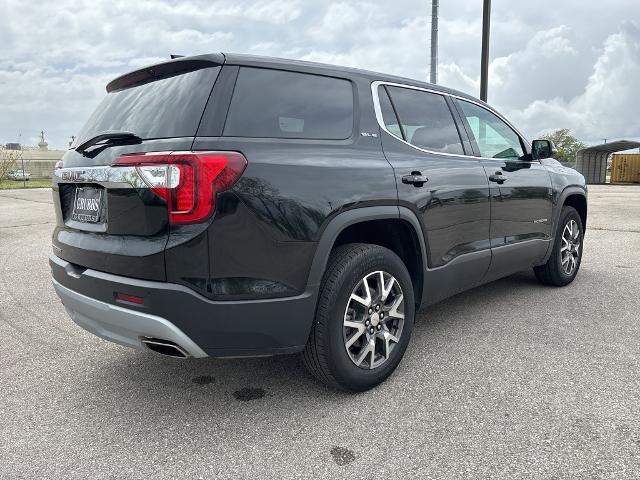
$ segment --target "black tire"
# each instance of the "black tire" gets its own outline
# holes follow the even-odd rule
[[[572,207],[568,206],[563,206],[557,226],[553,249],[549,258],[545,264],[534,267],[534,272],[537,278],[542,284],[552,286],[564,286],[569,284],[575,279],[580,267],[584,243],[584,232],[581,218],[577,211]],[[564,270],[562,264],[563,233],[566,227],[571,221],[575,221],[579,230],[579,238],[580,246],[577,254],[575,267],[569,274]]]
[[[393,252],[381,246],[366,244],[347,244],[337,248],[331,253],[321,285],[315,319],[310,336],[303,354],[303,361],[308,371],[325,384],[335,388],[355,392],[368,390],[382,382],[393,373],[403,356],[409,341],[414,323],[415,309],[413,288],[410,276],[402,260]],[[347,352],[343,335],[345,313],[353,291],[367,275],[380,270],[393,276],[400,287],[404,302],[404,323],[398,340],[380,365],[371,369],[365,369],[356,365]],[[375,352],[370,363],[374,364]]]

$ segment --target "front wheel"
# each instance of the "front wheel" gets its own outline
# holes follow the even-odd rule
[[[312,374],[326,384],[343,390],[356,391],[368,390],[385,380],[397,367],[407,347],[413,326],[415,311],[413,288],[410,276],[405,265],[395,253],[381,246],[366,244],[348,244],[337,248],[331,254],[322,284],[313,328],[303,355],[304,364]]]
[[[584,232],[581,217],[573,207],[564,206],[561,212],[555,237],[553,250],[547,262],[543,265],[534,267],[534,272],[538,280],[545,285],[562,286],[569,284],[574,280],[580,267],[583,250],[583,244]]]

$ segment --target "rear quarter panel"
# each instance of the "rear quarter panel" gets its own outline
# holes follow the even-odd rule
[[[379,133],[370,96],[370,79],[352,78],[356,103],[352,136],[345,140],[260,139],[239,137],[196,137],[194,150],[232,150],[241,152],[248,159],[248,167],[231,192],[221,195],[216,217],[209,228],[210,273],[213,294],[245,298],[284,296],[303,292],[317,244],[327,223],[336,215],[346,210],[375,205],[397,205],[397,193],[393,170],[382,154]]]

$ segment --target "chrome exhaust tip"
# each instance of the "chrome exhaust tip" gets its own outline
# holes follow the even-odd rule
[[[178,345],[168,340],[159,339],[147,337],[143,337],[141,341],[147,348],[162,355],[174,358],[186,358],[190,356],[187,352]]]

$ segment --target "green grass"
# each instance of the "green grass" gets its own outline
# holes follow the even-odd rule
[[[0,190],[16,189],[29,188],[36,188],[51,187],[52,183],[52,179],[31,179],[23,183],[23,181],[5,180],[0,180]]]

